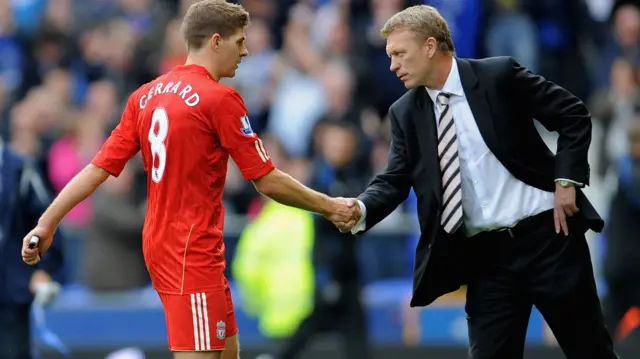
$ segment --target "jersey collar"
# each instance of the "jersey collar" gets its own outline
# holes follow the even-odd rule
[[[193,72],[202,74],[215,81],[214,77],[211,74],[206,68],[200,65],[194,64],[190,64],[188,65],[180,65],[175,67],[174,71],[181,72]]]

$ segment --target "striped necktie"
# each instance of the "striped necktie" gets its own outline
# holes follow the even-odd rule
[[[437,102],[440,106],[442,110],[439,121],[438,128],[438,156],[442,178],[443,192],[443,202],[441,220],[441,225],[447,233],[454,233],[462,224],[463,218],[461,181],[457,139],[455,122],[452,115],[452,111],[449,105],[450,94],[446,93],[440,93],[437,97]]]

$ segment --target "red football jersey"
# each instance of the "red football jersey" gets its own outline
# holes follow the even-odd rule
[[[224,210],[222,201],[229,153],[247,180],[254,180],[272,171],[274,167],[258,136],[252,131],[243,101],[236,91],[215,81],[205,68],[195,65],[181,66],[149,83],[142,86],[130,96],[120,122],[91,163],[115,176],[119,175],[127,162],[140,150],[148,177],[148,204],[143,233],[143,246],[144,256],[155,290],[169,294],[187,294],[224,288],[225,248],[223,241]]]

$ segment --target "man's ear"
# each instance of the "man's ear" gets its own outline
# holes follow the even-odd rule
[[[216,33],[211,37],[210,42],[211,46],[214,51],[218,49],[220,46],[221,40],[222,40],[221,36],[217,33]]]
[[[427,48],[427,54],[429,59],[433,58],[437,50],[438,44],[435,38],[431,37],[428,37],[425,41],[425,45]]]

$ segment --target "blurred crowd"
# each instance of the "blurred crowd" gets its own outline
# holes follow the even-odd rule
[[[252,24],[246,31],[249,56],[243,61],[235,78],[223,80],[243,95],[254,130],[263,138],[268,149],[279,152],[275,164],[311,186],[333,196],[359,195],[373,175],[384,168],[389,144],[387,109],[406,90],[389,70],[389,61],[379,29],[391,15],[409,5],[424,3],[437,7],[449,23],[459,57],[514,56],[525,66],[566,87],[587,102],[602,133],[592,144],[599,158],[592,172],[620,184],[613,189],[611,211],[624,213],[606,232],[608,253],[626,257],[622,263],[617,256],[605,268],[612,282],[622,288],[638,269],[640,244],[627,244],[639,229],[640,205],[640,183],[635,162],[640,160],[640,5],[637,1],[587,0],[241,0],[252,16]],[[89,162],[119,120],[124,102],[133,89],[182,63],[187,53],[180,34],[181,15],[194,0],[0,0],[0,135],[20,154],[37,162],[50,193],[56,193]],[[140,252],[146,180],[139,159],[132,161],[118,179],[110,179],[98,193],[73,210],[63,224],[71,239],[66,248],[75,274],[70,277],[96,290],[123,290],[148,284]],[[250,183],[244,182],[234,165],[230,163],[225,200],[227,214],[254,217],[265,203]],[[413,214],[414,206],[408,205],[398,211]]]

